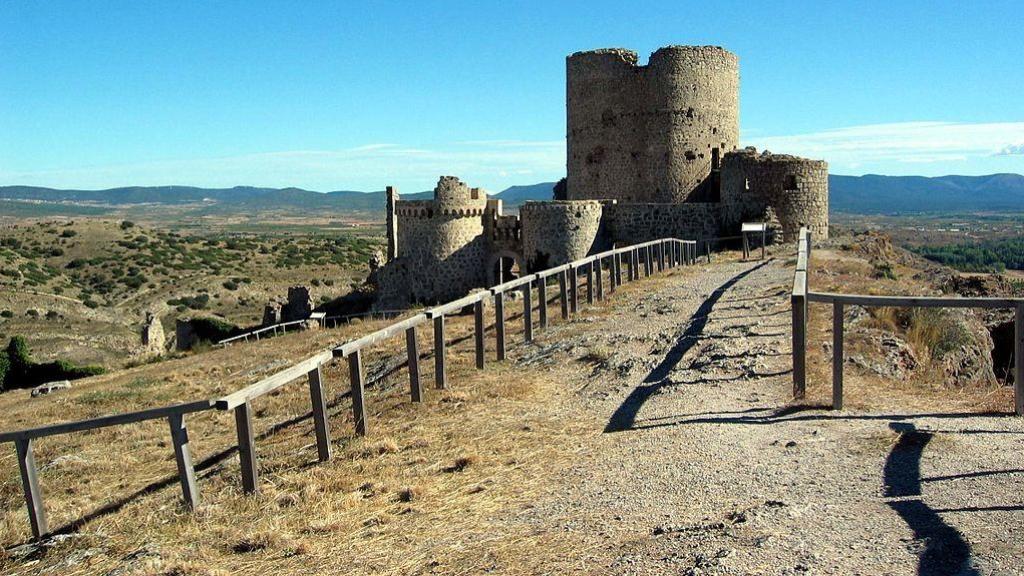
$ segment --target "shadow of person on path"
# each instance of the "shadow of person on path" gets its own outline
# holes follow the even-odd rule
[[[918,430],[913,423],[891,422],[888,427],[901,435],[890,451],[884,466],[884,496],[893,498],[916,497],[886,502],[913,531],[916,540],[923,542],[925,547],[918,558],[918,576],[967,576],[981,574],[970,565],[971,548],[959,531],[946,523],[940,515],[921,499],[921,480],[920,461],[925,448],[933,437],[933,433]]]
[[[624,431],[633,428],[638,414],[644,403],[665,384],[665,380],[686,354],[699,340],[708,322],[710,315],[716,304],[728,290],[748,275],[769,264],[770,260],[758,264],[732,277],[716,289],[689,318],[687,328],[663,359],[643,380],[644,384],[636,387],[615,411],[610,418],[604,430],[605,433]]]

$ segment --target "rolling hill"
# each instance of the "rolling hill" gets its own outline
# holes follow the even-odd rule
[[[830,205],[833,212],[869,214],[902,213],[975,212],[979,211],[1006,212],[1024,211],[1024,176],[1016,174],[995,174],[984,176],[945,176],[939,177],[870,175],[860,176],[830,175]],[[86,206],[158,204],[163,205],[200,204],[208,211],[288,209],[348,212],[383,210],[385,202],[384,192],[333,191],[324,193],[295,188],[271,188],[241,187],[214,189],[180,186],[114,188],[106,190],[64,190],[25,186],[0,186],[0,200],[74,204]],[[529,200],[548,200],[552,198],[553,181],[528,185],[512,186],[494,196],[505,201],[506,207],[516,207]],[[423,199],[431,197],[431,192],[402,194],[402,199]]]

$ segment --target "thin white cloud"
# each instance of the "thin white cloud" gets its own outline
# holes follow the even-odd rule
[[[1024,155],[1024,143],[1020,144],[1014,145],[1008,145],[1001,149],[996,155],[1001,156]]]
[[[841,166],[892,164],[920,164],[968,161],[993,155],[1023,153],[1024,146],[1014,146],[1024,140],[1024,122],[970,123],[938,122],[904,122],[858,126],[804,134],[781,136],[756,136],[750,138],[750,143],[760,148],[829,160],[831,164]]]
[[[293,186],[316,190],[380,190],[386,185],[396,185],[407,192],[430,189],[440,175],[456,175],[472,185],[496,191],[510,185],[556,180],[565,174],[565,140],[472,140],[420,148],[396,143],[371,143],[338,150],[289,150],[210,158],[196,158],[40,171],[0,170],[0,184],[20,184],[72,188],[103,188],[131,185],[183,184],[212,187],[244,185],[280,187]],[[756,129],[745,133],[744,143],[773,151],[829,160],[831,171],[838,173],[963,173],[1004,170],[1024,170],[1024,165],[1016,167],[1024,158],[1024,122],[978,123],[908,122],[857,126],[796,135],[761,136]]]
[[[185,184],[212,187],[247,185],[280,187],[293,186],[325,191],[343,189],[378,190],[391,183],[412,191],[431,188],[440,175],[456,175],[473,185],[498,189],[521,182],[514,177],[532,176],[539,181],[560,177],[565,168],[565,141],[480,141],[422,148],[390,144],[372,144],[337,150],[301,150],[279,151],[214,158],[200,158],[28,172],[0,171],[0,182],[58,187],[99,188],[133,185]]]

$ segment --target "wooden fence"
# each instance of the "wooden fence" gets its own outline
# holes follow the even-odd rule
[[[476,368],[483,369],[485,365],[485,304],[492,299],[495,316],[495,359],[505,360],[505,298],[516,291],[522,293],[524,332],[526,341],[533,340],[533,291],[537,293],[538,329],[546,329],[549,324],[549,280],[556,279],[561,317],[567,319],[580,308],[580,276],[587,278],[584,296],[588,304],[602,300],[623,283],[622,267],[627,269],[627,281],[634,281],[675,266],[695,264],[697,256],[696,242],[667,238],[607,251],[483,290],[403,319],[377,331],[315,355],[246,387],[219,398],[10,432],[0,433],[0,443],[15,443],[24,494],[33,536],[40,538],[50,533],[33,454],[33,441],[42,437],[164,418],[168,420],[184,502],[192,509],[198,506],[199,496],[184,415],[213,409],[234,412],[243,491],[249,493],[258,492],[258,464],[252,420],[254,402],[263,396],[304,377],[309,389],[319,461],[331,459],[330,431],[321,366],[335,358],[346,358],[349,368],[355,434],[364,435],[368,433],[362,350],[401,334],[405,334],[411,401],[422,402],[424,394],[419,367],[419,354],[416,329],[429,323],[433,326],[435,388],[447,388],[445,319],[472,306],[474,314]]]
[[[1024,364],[1021,360],[1024,355],[1024,299],[975,297],[971,298],[863,295],[814,292],[808,290],[808,268],[811,250],[810,233],[804,227],[799,234],[797,263],[791,299],[793,328],[793,362],[794,398],[803,398],[806,387],[806,342],[809,303],[832,304],[833,333],[832,362],[832,409],[841,410],[843,405],[844,329],[844,307],[850,305],[869,307],[954,308],[1006,308],[1015,310],[1014,363],[1014,413],[1024,417]]]

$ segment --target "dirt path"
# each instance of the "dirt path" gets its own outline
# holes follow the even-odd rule
[[[565,474],[554,495],[526,512],[519,521],[552,525],[579,534],[587,565],[595,572],[623,574],[1021,574],[1024,549],[1024,422],[1012,417],[964,414],[938,403],[927,414],[899,408],[898,398],[879,399],[877,413],[834,412],[789,404],[790,367],[788,287],[792,272],[776,260],[764,264],[734,263],[703,266],[664,278],[663,288],[618,295],[631,301],[602,312],[582,313],[581,322],[554,328],[565,332],[516,350],[520,364],[545,366],[578,391],[573,400],[597,422],[579,461]]]

